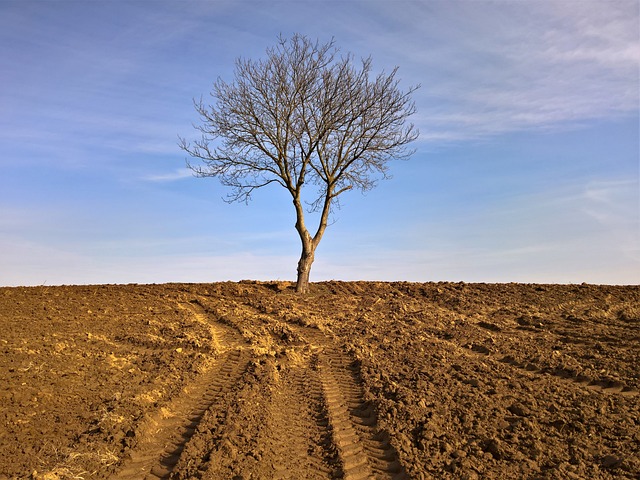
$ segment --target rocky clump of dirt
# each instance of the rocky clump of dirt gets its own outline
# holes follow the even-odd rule
[[[313,284],[310,295],[299,297],[288,283],[239,283],[0,288],[0,422],[0,478],[62,479],[67,478],[255,478],[491,478],[639,478],[640,472],[640,407],[639,396],[640,286],[331,282]]]

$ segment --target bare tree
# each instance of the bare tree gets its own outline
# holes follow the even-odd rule
[[[377,179],[388,178],[388,160],[407,157],[414,153],[405,147],[419,136],[413,124],[406,124],[406,119],[416,111],[410,96],[418,87],[400,91],[396,68],[389,74],[371,75],[371,58],[363,59],[358,66],[351,55],[341,56],[333,41],[323,45],[297,33],[289,40],[281,38],[276,46],[268,49],[266,58],[258,60],[236,59],[234,82],[228,83],[218,78],[210,95],[216,100],[212,105],[199,101],[193,102],[203,122],[195,127],[202,133],[201,138],[191,143],[181,138],[180,147],[199,161],[197,165],[186,162],[198,177],[217,177],[222,184],[233,188],[226,201],[249,201],[254,190],[272,184],[283,186],[291,195],[296,215],[295,227],[301,239],[302,250],[297,269],[297,292],[308,292],[310,271],[316,249],[325,231],[332,208],[339,206],[338,196],[351,189],[366,191],[374,187]],[[312,236],[306,225],[303,192],[308,196],[306,185],[313,185],[315,190],[307,211],[319,213],[319,222]]]

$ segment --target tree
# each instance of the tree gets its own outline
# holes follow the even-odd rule
[[[202,123],[196,126],[202,137],[192,143],[180,138],[180,148],[199,161],[196,165],[186,162],[198,177],[217,177],[223,185],[233,188],[226,201],[249,201],[254,190],[277,183],[291,194],[296,216],[295,228],[301,240],[302,250],[297,269],[297,292],[308,292],[309,276],[316,249],[325,232],[332,209],[339,206],[339,195],[354,188],[365,192],[374,187],[378,178],[388,178],[388,160],[406,158],[413,154],[406,146],[418,137],[417,129],[405,120],[416,111],[410,96],[419,86],[409,88],[406,92],[400,91],[396,68],[389,74],[371,75],[371,58],[362,59],[358,67],[351,54],[341,56],[333,41],[321,44],[297,33],[289,40],[280,37],[276,46],[268,49],[266,58],[258,60],[236,59],[234,82],[228,83],[219,78],[215,81],[211,95],[215,102],[208,105],[201,99],[193,102]],[[309,212],[319,212],[318,224],[312,235],[306,225],[304,202]],[[307,185],[313,185],[317,191],[310,198]]]

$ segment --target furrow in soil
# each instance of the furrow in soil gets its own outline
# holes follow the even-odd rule
[[[640,393],[637,389],[626,385],[622,382],[610,379],[594,378],[580,375],[574,372],[546,367],[542,367],[530,361],[516,359],[513,355],[501,355],[481,345],[473,345],[461,348],[456,343],[445,340],[438,340],[452,346],[458,351],[472,358],[485,358],[493,362],[497,362],[507,366],[518,375],[535,376],[539,378],[546,377],[551,377],[568,387],[575,387],[586,388],[593,391],[601,392],[605,394],[617,394],[628,397],[635,397]]]

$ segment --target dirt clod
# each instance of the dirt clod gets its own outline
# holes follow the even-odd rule
[[[201,479],[323,479],[346,478],[419,479],[509,479],[513,478],[630,479],[640,478],[639,286],[331,282],[312,284],[309,295],[297,296],[288,282],[210,284],[124,285],[0,288],[0,479],[144,478]]]

